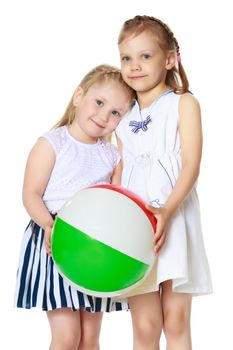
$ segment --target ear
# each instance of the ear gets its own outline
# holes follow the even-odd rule
[[[82,87],[80,86],[78,86],[73,96],[73,104],[76,108],[78,106],[80,102],[83,95],[84,95],[84,91]]]
[[[166,58],[166,63],[165,67],[167,70],[171,70],[175,65],[176,61],[176,55],[174,51],[169,51]]]

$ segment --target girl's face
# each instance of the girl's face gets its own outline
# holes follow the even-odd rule
[[[81,86],[77,89],[73,99],[73,103],[76,108],[75,118],[71,126],[75,134],[79,141],[87,143],[95,143],[99,137],[103,137],[114,131],[124,114],[130,109],[131,101],[129,94],[118,82],[112,81],[102,83],[96,83],[91,86],[85,94]]]
[[[119,46],[121,61],[121,65],[122,75],[126,83],[138,93],[142,93],[150,91],[155,88],[162,89],[165,87],[165,81],[167,70],[172,68],[175,63],[175,57],[174,53],[165,53],[158,44],[155,37],[152,33],[145,31],[135,37],[133,36],[125,39]]]

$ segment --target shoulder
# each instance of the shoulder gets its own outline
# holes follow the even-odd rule
[[[47,132],[38,137],[38,138],[33,146],[30,151],[29,156],[30,158],[39,157],[39,158],[44,156],[45,159],[48,155],[48,157],[52,157],[55,156],[56,153],[54,148],[52,140],[52,136],[55,130],[55,129]]]
[[[181,95],[180,99],[179,108],[179,126],[180,134],[186,134],[190,136],[190,139],[194,134],[198,133],[201,134],[202,127],[201,124],[201,114],[200,105],[198,101],[195,96],[190,93],[186,93],[182,95]]]
[[[195,96],[188,92],[181,95],[180,94],[179,109],[179,113],[180,121],[185,120],[189,120],[193,118],[198,119],[200,119],[201,115],[200,105],[198,101]]]
[[[40,136],[41,139],[46,139],[52,147],[56,155],[57,154],[58,154],[67,139],[66,128],[67,127],[63,126],[51,130]]]
[[[39,166],[47,164],[53,164],[55,160],[55,154],[53,148],[52,148],[50,143],[46,139],[41,137],[37,141],[32,148],[29,154],[27,164],[38,164],[35,166]]]
[[[180,96],[179,109],[190,108],[200,108],[200,105],[196,97],[192,94],[188,92],[181,95]]]
[[[65,126],[60,127],[56,128],[50,130],[42,135],[40,136],[43,137],[50,140],[50,139],[52,140],[58,138],[62,135],[65,134]]]

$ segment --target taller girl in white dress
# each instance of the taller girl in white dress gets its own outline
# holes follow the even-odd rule
[[[121,118],[131,107],[134,91],[125,84],[119,70],[114,67],[106,65],[101,65],[89,72],[83,79],[74,94],[63,117],[52,130],[40,137],[30,152],[27,163],[23,189],[24,204],[31,218],[30,222],[24,234],[18,270],[15,297],[15,306],[22,308],[31,308],[36,307],[46,310],[52,334],[50,350],[67,349],[73,350],[84,349],[99,349],[99,335],[103,311],[110,311],[128,309],[127,301],[120,301],[116,302],[110,298],[95,298],[80,292],[66,282],[58,272],[51,256],[50,243],[51,230],[54,220],[54,216],[64,203],[72,197],[76,192],[85,187],[101,183],[108,183],[116,181],[120,167],[120,158],[115,146],[104,140],[105,136],[110,134],[117,126]]]
[[[210,293],[212,289],[209,269],[203,242],[197,193],[195,184],[198,176],[201,157],[202,141],[201,120],[199,104],[192,94],[188,92],[188,82],[181,61],[178,43],[168,26],[154,17],[137,16],[125,22],[119,37],[119,45],[122,73],[125,82],[137,92],[137,99],[132,109],[121,122],[116,130],[123,157],[122,185],[137,194],[150,205],[150,209],[155,215],[158,221],[154,241],[157,258],[157,276],[150,276],[149,284],[145,282],[137,292],[141,294],[129,298],[134,330],[134,350],[158,350],[160,335],[163,326],[169,350],[191,350],[190,320],[191,296]]]

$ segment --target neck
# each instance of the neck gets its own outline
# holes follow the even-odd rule
[[[169,87],[164,83],[162,84],[156,85],[155,87],[147,91],[143,91],[137,92],[137,99],[141,109],[148,107],[153,101],[163,93],[168,90],[169,90]]]
[[[96,138],[89,136],[80,128],[78,124],[73,122],[73,123],[67,126],[69,134],[75,139],[78,141],[82,143],[93,144],[97,143],[98,139],[99,138]]]

